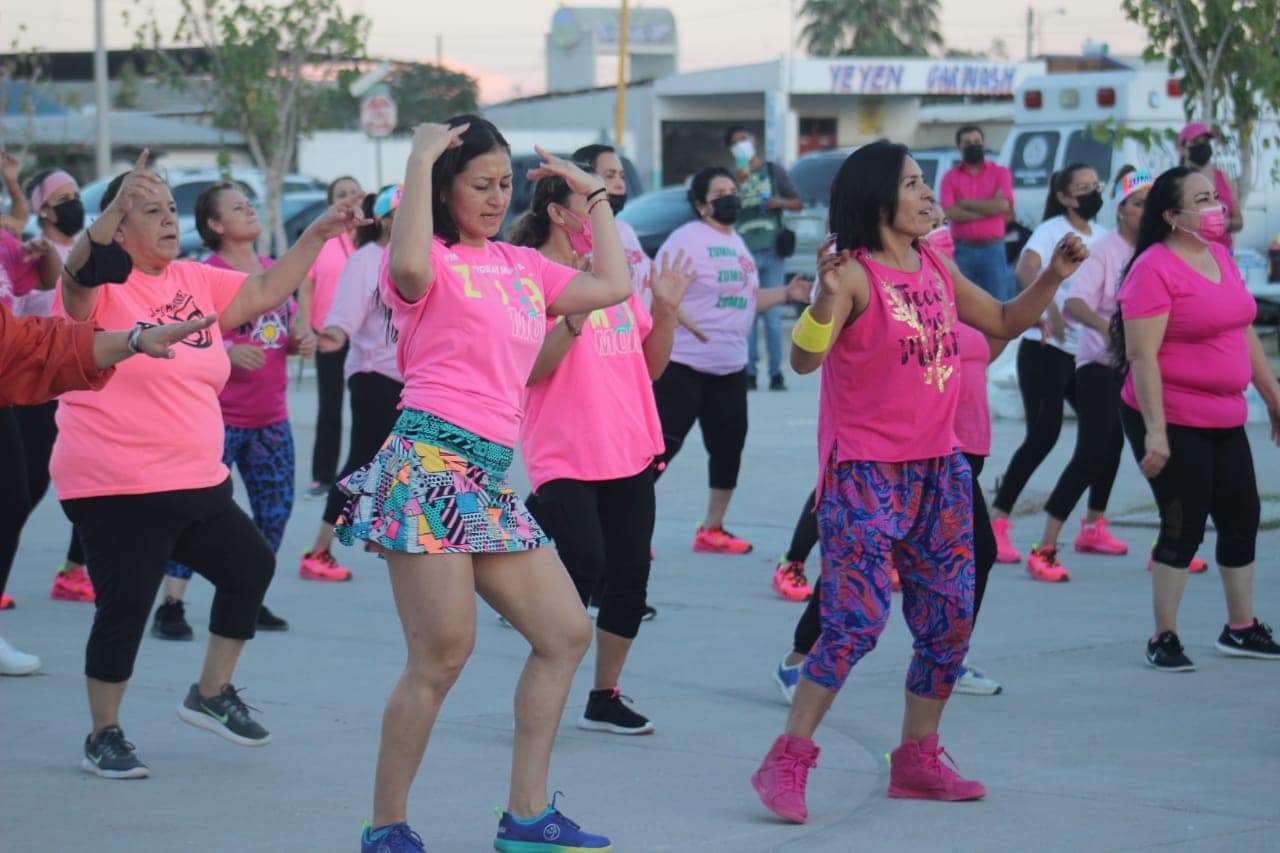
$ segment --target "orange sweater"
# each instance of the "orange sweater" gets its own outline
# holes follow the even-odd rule
[[[69,390],[99,390],[114,372],[114,368],[99,370],[95,364],[93,346],[95,327],[92,322],[72,322],[59,318],[35,317],[17,318],[0,302],[0,406],[38,404]]]

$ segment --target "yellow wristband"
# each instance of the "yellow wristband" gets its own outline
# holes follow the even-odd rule
[[[812,353],[822,353],[826,351],[830,343],[833,329],[833,320],[822,324],[813,318],[810,308],[806,307],[793,327],[792,336],[793,344],[804,351]]]

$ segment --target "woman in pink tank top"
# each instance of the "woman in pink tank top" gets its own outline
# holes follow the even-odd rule
[[[962,670],[974,613],[973,477],[954,430],[961,358],[958,324],[964,323],[995,339],[1008,340],[1035,323],[1061,283],[1088,254],[1078,237],[1069,234],[1059,242],[1039,278],[1010,303],[1000,303],[960,274],[951,260],[919,242],[933,227],[935,198],[905,146],[880,141],[858,149],[844,162],[832,185],[829,239],[819,252],[819,296],[797,325],[790,363],[799,374],[822,368],[818,436],[821,469],[817,513],[824,563],[820,582],[822,632],[805,661],[784,734],[776,739],[752,780],[764,806],[793,823],[806,821],[805,786],[820,751],[811,738],[854,664],[875,646],[890,610],[890,566],[896,566],[902,582],[904,612],[917,649],[907,674],[903,740],[891,757],[890,797],[965,801],[986,795],[981,783],[963,778],[941,762],[938,729],[943,708]]]

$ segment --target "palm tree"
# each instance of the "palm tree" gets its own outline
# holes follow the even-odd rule
[[[939,0],[804,0],[799,13],[804,22],[800,34],[810,54],[817,56],[927,55],[931,49],[941,50],[943,42],[939,27]]]

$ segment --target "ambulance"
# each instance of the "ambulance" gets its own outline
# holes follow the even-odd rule
[[[1014,124],[1004,143],[999,160],[1012,171],[1017,223],[1031,230],[1041,221],[1052,172],[1077,161],[1096,169],[1104,186],[1105,206],[1096,221],[1113,228],[1115,204],[1110,192],[1111,181],[1125,163],[1158,174],[1178,163],[1173,138],[1187,121],[1185,100],[1178,82],[1163,65],[1139,63],[1130,69],[1048,75],[1029,78],[1015,91]],[[1251,292],[1261,299],[1280,303],[1280,283],[1267,283],[1266,261],[1269,244],[1280,232],[1280,165],[1277,160],[1280,138],[1275,114],[1259,122],[1255,132],[1254,183],[1243,209],[1244,229],[1235,237],[1235,250]],[[1239,156],[1230,145],[1215,143],[1214,164],[1235,179],[1239,171]],[[1122,133],[1117,143],[1105,131],[1116,128],[1151,132],[1159,140],[1149,146]]]

